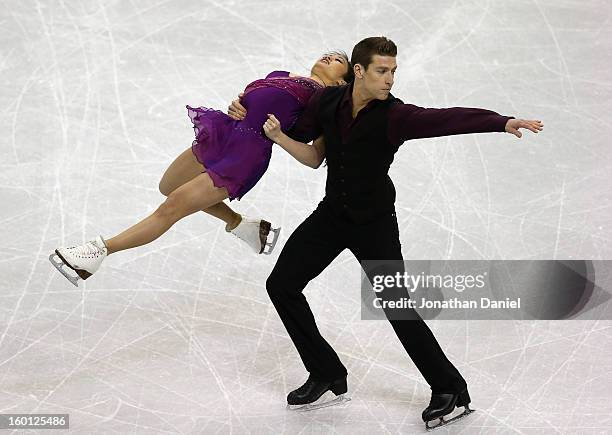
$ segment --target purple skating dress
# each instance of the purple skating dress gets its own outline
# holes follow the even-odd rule
[[[289,77],[289,73],[284,71],[274,71],[264,78],[254,81],[246,87],[241,103],[248,111],[244,120],[236,121],[223,112],[205,107],[193,108],[187,105],[188,115],[194,124],[195,138],[192,144],[192,150],[198,161],[203,164],[216,187],[227,187],[230,200],[239,199],[255,185],[267,170],[271,155],[273,142],[264,134],[263,125],[268,118],[267,114],[274,114],[281,124],[282,131],[287,132],[294,124],[314,91],[323,87],[312,79],[301,77]]]

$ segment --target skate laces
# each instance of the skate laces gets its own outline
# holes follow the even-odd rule
[[[94,239],[93,241],[86,242],[86,244],[69,248],[73,251],[73,254],[84,257],[88,257],[101,255],[103,252],[103,248],[98,245]]]

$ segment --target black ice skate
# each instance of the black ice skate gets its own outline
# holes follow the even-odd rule
[[[431,400],[429,406],[423,411],[422,416],[426,426],[426,430],[429,431],[454,422],[468,415],[475,411],[469,408],[470,398],[468,391],[465,388],[461,393],[453,394],[450,393],[432,394]],[[447,420],[443,418],[452,413],[457,407],[464,407],[463,412],[454,416]],[[430,422],[439,418],[439,423],[433,426],[429,426]]]
[[[346,377],[333,381],[317,381],[310,377],[302,386],[288,394],[287,399],[287,408],[291,410],[308,411],[325,407],[342,404],[347,402],[351,399],[345,396],[347,389]],[[336,395],[335,399],[329,394],[324,394],[329,391]]]

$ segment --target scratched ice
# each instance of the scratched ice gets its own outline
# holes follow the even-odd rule
[[[312,211],[323,194],[326,168],[308,169],[275,147],[269,170],[258,185],[234,207],[240,212],[264,217],[283,226],[278,248],[272,256],[254,256],[224,232],[223,225],[201,212],[184,219],[153,243],[109,257],[97,274],[77,289],[60,276],[46,259],[55,247],[80,243],[101,234],[109,238],[151,213],[164,199],[158,190],[160,176],[173,159],[191,144],[193,133],[184,105],[225,108],[247,83],[279,68],[303,74],[322,51],[337,48],[348,51],[362,37],[385,34],[399,44],[398,69],[393,93],[408,103],[429,107],[482,107],[513,116],[545,121],[543,133],[465,135],[406,142],[397,154],[391,173],[397,189],[397,212],[406,259],[493,259],[612,258],[611,135],[612,6],[606,1],[409,1],[261,2],[40,1],[4,2],[0,15],[0,131],[0,413],[70,413],[72,433],[414,433],[424,430],[419,414],[429,400],[429,390],[386,322],[360,321],[359,264],[346,251],[305,290],[320,327],[349,370],[350,405],[342,409],[327,408],[309,413],[287,413],[285,394],[302,383],[307,375],[265,291],[265,281],[288,235]],[[612,424],[611,321],[513,322],[430,322],[443,348],[468,380],[477,413],[448,431],[467,433],[604,433]]]

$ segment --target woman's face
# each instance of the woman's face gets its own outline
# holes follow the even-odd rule
[[[348,70],[349,66],[345,57],[337,53],[328,53],[321,56],[313,66],[311,70],[311,73],[316,75],[322,79],[328,85],[341,85],[346,83],[343,79]]]

